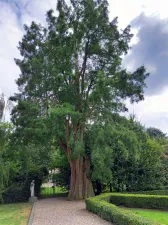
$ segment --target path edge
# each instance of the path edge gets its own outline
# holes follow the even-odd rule
[[[30,215],[28,220],[28,224],[26,225],[32,225],[34,214],[36,203],[37,202],[34,202],[32,207]]]

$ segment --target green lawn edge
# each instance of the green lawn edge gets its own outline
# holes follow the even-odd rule
[[[132,201],[133,197],[134,199],[132,207],[134,207],[135,202],[141,200],[146,202],[151,202],[152,207],[159,202],[158,201],[158,200],[165,199],[166,204],[168,207],[168,196],[155,196],[149,195],[151,196],[140,194],[142,195],[132,194],[128,194],[110,193],[102,194],[98,196],[86,199],[86,208],[90,211],[98,215],[104,219],[113,223],[116,225],[161,225],[161,223],[145,218],[133,212],[121,208],[116,205],[111,203],[113,197],[114,197],[116,201],[118,195],[118,200],[119,205],[125,201],[127,203],[128,200],[130,206],[131,199]],[[149,203],[148,204],[149,207]]]
[[[26,225],[28,224],[29,218],[31,214],[32,206],[34,206],[30,203],[14,203],[12,204],[1,204],[0,207],[0,225]]]

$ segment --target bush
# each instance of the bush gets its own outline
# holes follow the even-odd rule
[[[159,223],[147,219],[136,214],[125,209],[122,209],[113,204],[110,203],[111,199],[112,196],[116,194],[109,193],[111,194],[104,194],[91,198],[86,199],[86,206],[88,210],[98,215],[104,219],[113,223],[117,225],[159,225]]]
[[[42,182],[43,177],[47,176],[48,172],[46,168],[45,167],[41,167],[41,168],[35,171],[31,171],[27,174],[21,174],[17,176],[10,186],[6,188],[6,189],[2,194],[2,202],[5,203],[10,203],[23,202],[28,201],[28,200],[30,196],[30,185],[33,179],[34,181],[35,179],[35,196],[39,197],[40,193],[40,189]]]
[[[151,191],[147,191],[135,192],[130,193],[132,194],[141,194],[154,195],[168,195],[168,190],[153,190]]]
[[[16,183],[14,184],[7,189],[5,191],[2,195],[3,203],[8,203],[23,202],[27,201],[30,195],[29,194],[29,193],[26,188],[25,183]]]
[[[111,194],[110,201],[112,203],[117,205],[121,205],[129,207],[147,208],[156,209],[168,209],[168,196],[158,195],[151,195],[133,194],[123,194],[113,193],[115,194]]]

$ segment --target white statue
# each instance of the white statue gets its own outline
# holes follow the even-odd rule
[[[34,188],[35,184],[33,179],[30,185],[31,198],[32,197],[34,197]]]

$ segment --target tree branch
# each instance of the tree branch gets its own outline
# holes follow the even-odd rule
[[[58,142],[58,143],[65,153],[66,155],[67,153],[67,147],[61,140],[59,141]]]
[[[86,94],[86,101],[87,101],[89,93],[93,85],[94,81],[94,79],[91,79],[90,84],[89,83],[88,88]]]
[[[86,65],[88,56],[88,48],[89,44],[89,40],[88,38],[85,48],[85,52],[84,59],[80,73],[82,78],[81,87],[81,92],[83,95],[84,87],[84,77],[86,69]]]

